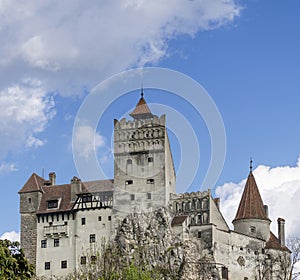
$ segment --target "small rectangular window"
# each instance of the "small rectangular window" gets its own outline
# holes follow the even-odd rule
[[[198,231],[198,238],[201,238],[201,231]]]
[[[30,199],[32,198],[28,198],[28,201],[30,204],[32,200]]]
[[[108,221],[111,221],[111,216],[108,216]]]
[[[250,228],[250,233],[255,233],[256,231],[256,227],[252,226]]]
[[[91,263],[93,264],[97,263],[96,262],[97,257],[95,256],[91,256]]]
[[[91,202],[92,200],[92,196],[90,195],[86,195],[88,196],[83,196],[82,198],[82,202],[86,203],[87,202]]]
[[[152,157],[148,157],[148,163],[150,163],[154,162],[154,158]]]
[[[59,247],[59,239],[54,239],[54,247]]]
[[[95,243],[96,242],[96,238],[95,234],[90,234],[90,243]]]
[[[147,179],[147,184],[154,184],[155,180],[154,182],[154,179],[150,178],[152,179]]]
[[[102,217],[101,219],[101,216],[98,216],[98,221],[101,221]]]
[[[86,256],[82,256],[81,259],[80,263],[82,264],[80,265],[85,265],[86,263]]]
[[[50,262],[45,262],[45,270],[50,270]]]
[[[147,199],[151,199],[152,198],[151,193],[147,193]]]
[[[133,184],[133,180],[126,180],[125,184],[128,185],[129,185]]]
[[[67,267],[67,261],[65,260],[63,261],[61,261],[61,267],[62,269],[66,269]]]
[[[222,279],[228,279],[228,268],[226,267],[222,267]]]
[[[47,248],[47,240],[41,240],[41,248]]]
[[[58,200],[49,200],[48,203],[48,209],[51,209],[59,207],[58,206]]]
[[[86,218],[81,218],[81,224],[84,225],[86,224]]]
[[[130,200],[135,200],[135,195],[133,194],[130,195]]]

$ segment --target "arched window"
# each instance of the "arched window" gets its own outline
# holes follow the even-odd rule
[[[185,206],[185,210],[188,211],[190,210],[190,202],[187,202]]]

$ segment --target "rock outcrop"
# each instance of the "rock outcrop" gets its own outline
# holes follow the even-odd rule
[[[128,215],[119,226],[115,239],[122,254],[123,261],[129,263],[133,262],[151,269],[153,268],[165,271],[166,279],[210,279],[214,269],[211,265],[211,260],[202,258],[200,245],[195,241],[189,240],[183,241],[173,233],[171,225],[172,217],[169,208],[161,208],[153,212],[143,213],[133,213]]]

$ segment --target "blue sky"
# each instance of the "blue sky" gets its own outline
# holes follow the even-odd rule
[[[0,235],[6,232],[19,231],[19,200],[17,192],[33,172],[40,175],[55,171],[58,183],[66,183],[77,173],[72,154],[72,134],[75,117],[84,99],[92,88],[107,78],[122,71],[141,66],[154,66],[172,69],[189,76],[203,86],[214,101],[223,118],[227,138],[226,157],[223,170],[214,189],[223,201],[225,215],[230,220],[236,206],[231,199],[237,200],[249,170],[249,157],[253,158],[258,183],[265,201],[275,208],[277,203],[285,203],[287,209],[283,214],[295,224],[299,222],[293,217],[292,198],[300,196],[300,170],[297,159],[300,153],[299,109],[300,99],[300,23],[299,14],[300,4],[298,0],[284,1],[275,0],[255,1],[150,1],[127,0],[83,4],[79,1],[36,4],[33,0],[23,7],[20,3],[0,3],[0,36],[1,40],[0,77],[0,133],[0,170],[1,186],[4,199],[0,205],[1,220]],[[200,168],[192,188],[197,189],[201,184],[209,163],[211,149],[208,131],[203,120],[186,104],[178,98],[158,91],[145,89],[145,98],[150,103],[158,103],[174,108],[187,118],[198,136],[201,155]],[[110,146],[113,118],[119,118],[134,107],[139,98],[139,91],[129,93],[113,103],[104,115],[97,129],[97,155],[108,175],[112,175],[112,161]],[[180,166],[180,151],[176,135],[171,136],[175,165]],[[300,234],[300,227],[286,225],[293,234]],[[269,194],[276,193],[279,197],[289,194],[284,202]]]

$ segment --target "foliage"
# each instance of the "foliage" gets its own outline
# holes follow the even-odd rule
[[[292,263],[290,274],[290,279],[295,280],[300,278],[300,272],[295,272],[294,270],[296,263],[300,261],[300,238],[298,237],[292,236],[294,237],[289,237],[287,240],[287,246],[291,251],[292,252],[291,257],[291,265]]]
[[[0,279],[22,280],[26,279],[30,279],[34,274],[34,267],[31,265],[29,265],[26,259],[22,250],[20,247],[18,242],[12,242],[8,240],[0,240]]]

